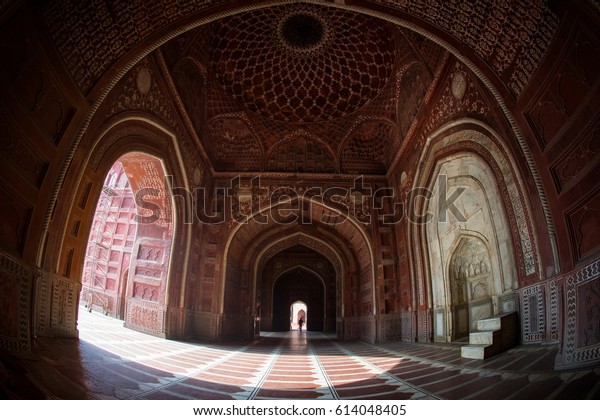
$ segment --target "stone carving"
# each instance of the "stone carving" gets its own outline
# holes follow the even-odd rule
[[[417,340],[420,342],[429,342],[431,339],[431,333],[430,328],[431,322],[431,315],[429,310],[419,310],[417,314],[417,333],[418,335]]]
[[[563,61],[551,80],[538,102],[531,105],[527,114],[535,130],[542,149],[554,142],[560,135],[560,131],[574,116],[577,110],[583,106],[586,98],[595,81],[593,74],[597,75],[600,70],[600,66],[596,58],[600,51],[592,49],[595,44],[589,40],[587,34],[581,32],[570,46],[571,54]]]
[[[144,299],[144,300],[157,302],[158,298],[159,290],[157,286],[141,283],[135,280],[134,284],[132,296],[135,298]]]
[[[82,91],[87,94],[97,80],[115,60],[158,29],[187,15],[222,1],[218,0],[203,0],[187,1],[179,0],[175,2],[168,2],[163,5],[157,3],[152,5],[142,4],[90,2],[80,7],[66,4],[47,4],[41,9],[44,19],[54,41],[69,70]],[[95,39],[94,44],[82,42],[82,39]]]
[[[578,308],[579,328],[581,332],[579,335],[578,347],[583,347],[596,345],[600,345],[600,323],[597,321],[600,320],[600,281],[594,281],[580,285],[578,292],[579,307]]]
[[[401,325],[402,340],[411,342],[415,340],[413,329],[413,314],[410,312],[404,311],[401,313],[402,319],[402,327]]]
[[[159,118],[163,121],[170,127],[176,127],[176,119],[174,111],[171,105],[172,101],[167,98],[158,83],[151,83],[153,75],[156,71],[153,62],[149,59],[145,59],[129,72],[115,87],[111,93],[115,97],[111,102],[111,107],[104,118],[107,120],[111,117],[121,112],[135,110],[144,111]]]
[[[156,303],[146,301],[142,301],[138,299],[132,298],[127,300],[127,313],[125,326],[132,329],[156,336],[164,336],[164,309]]]
[[[578,178],[594,169],[600,155],[600,120],[597,120],[593,129],[590,133],[572,142],[577,146],[573,149],[555,164],[552,169],[558,184],[557,187],[559,192],[564,189],[568,190]]]
[[[137,191],[144,189],[149,189],[156,190],[158,194],[150,199],[160,206],[160,218],[154,222],[158,226],[171,230],[173,227],[173,219],[171,201],[171,195],[167,194],[165,182],[163,177],[164,173],[159,161],[156,160],[138,161],[140,173],[135,177],[135,181],[131,188]],[[143,209],[138,207],[138,215],[147,216],[146,212],[151,213],[151,210]]]
[[[380,320],[380,336],[382,340],[387,341],[396,341],[402,338],[404,318],[401,313],[395,313],[389,314],[381,315]]]
[[[49,277],[47,272],[43,272],[36,278],[36,290],[35,294],[36,298],[35,313],[35,331],[37,335],[44,335],[48,333],[50,309],[49,300],[50,284]]]
[[[473,237],[468,237],[463,239],[453,255],[450,270],[450,279],[452,290],[452,301],[456,304],[464,303],[472,300],[486,298],[490,296],[490,272],[491,266],[489,252],[486,246],[480,239]]]
[[[600,275],[600,261],[596,261],[588,265],[565,275],[566,315],[565,336],[563,342],[562,353],[557,361],[557,367],[562,368],[569,368],[583,366],[590,364],[597,364],[600,359],[600,344],[595,338],[597,331],[597,294]],[[587,301],[585,297],[588,293],[592,294]],[[587,340],[591,345],[583,345]],[[588,319],[592,319],[591,326]],[[583,337],[578,338],[583,333]]]
[[[477,131],[466,130],[458,133],[452,134],[445,139],[448,153],[452,150],[463,150],[467,148],[475,148],[479,154],[485,158],[492,168],[497,179],[506,184],[506,188],[501,191],[506,208],[513,209],[507,212],[512,234],[515,239],[522,246],[514,248],[523,265],[518,268],[526,276],[533,276],[537,271],[537,253],[533,239],[530,216],[526,209],[526,205],[517,178],[512,169],[512,165],[493,139]]]
[[[208,142],[213,149],[216,158],[225,169],[234,169],[247,171],[249,170],[261,170],[262,154],[261,147],[248,127],[245,121],[239,118],[217,118],[209,122],[207,128]]]
[[[303,172],[328,173],[335,172],[335,159],[321,143],[299,135],[298,137],[281,144],[276,145],[268,160],[267,166],[267,170],[281,172],[289,171],[302,173]]]
[[[356,173],[385,173],[385,169],[389,159],[389,147],[394,141],[396,134],[396,129],[392,124],[382,121],[367,121],[363,122],[355,131],[351,133],[348,141],[341,153],[341,168],[343,172]]]
[[[23,134],[10,122],[6,119],[7,111],[3,106],[0,106],[0,146],[0,153],[5,158],[9,165],[16,166],[19,172],[28,182],[37,187],[41,185],[49,163],[36,151],[35,147],[31,147]]]
[[[18,291],[19,279],[6,273],[0,273],[0,305],[6,311],[0,319],[0,335],[7,336],[13,338],[18,338],[18,308],[17,304],[19,295]]]
[[[138,69],[136,79],[136,84],[138,91],[142,94],[146,94],[150,91],[152,84],[152,76],[150,70],[146,67],[143,66]]]
[[[558,27],[559,20],[546,3],[529,0],[521,2],[516,8],[511,3],[488,0],[468,4],[459,0],[444,1],[433,4],[425,0],[377,0],[379,2],[402,10],[410,15],[415,16],[441,29],[468,46],[487,63],[488,63],[518,97],[530,80],[534,71],[543,58]]]
[[[506,81],[515,94],[519,94],[530,79],[533,71],[542,59],[556,31],[559,22],[546,3],[527,0],[515,7],[509,3],[495,2],[491,0],[466,4],[459,0],[440,2],[433,6],[425,0],[377,0],[382,3],[424,20],[446,32],[472,49],[496,71]],[[86,93],[113,62],[160,27],[164,27],[187,15],[221,2],[220,0],[200,0],[189,2],[180,0],[163,5],[155,4],[150,11],[145,4],[107,4],[103,2],[86,3],[78,7],[65,3],[48,3],[42,9],[42,15],[59,52],[80,88]],[[99,40],[93,44],[81,43],[81,39]],[[132,15],[136,17],[135,25],[131,20]],[[269,29],[276,26],[264,25]],[[500,39],[500,34],[508,34]]]
[[[567,225],[573,239],[573,249],[577,262],[596,252],[598,247],[597,238],[597,228],[600,222],[600,193],[596,192],[577,205],[568,212],[568,219],[569,223]]]
[[[520,291],[521,298],[522,322],[522,333],[524,342],[539,342],[545,339],[546,320],[545,313],[546,309],[545,298],[545,284],[536,284],[525,288]]]
[[[275,120],[291,122],[312,122],[336,119],[356,111],[383,89],[392,73],[394,61],[394,40],[391,27],[384,24],[375,23],[370,16],[351,13],[339,8],[331,8],[308,4],[278,6],[260,9],[225,19],[215,26],[215,37],[213,45],[213,61],[214,73],[225,90],[251,111]],[[306,34],[315,34],[315,39],[308,39]],[[246,54],[245,49],[251,49],[253,54]],[[301,32],[305,26],[313,29]]]
[[[456,99],[460,101],[464,96],[467,89],[467,81],[466,77],[464,73],[459,71],[454,73],[451,77],[451,91],[453,95]]]
[[[136,275],[144,276],[154,278],[161,279],[162,269],[157,269],[146,267],[136,267],[135,272]]]
[[[52,275],[52,300],[51,323],[51,330],[56,336],[73,337],[78,337],[77,326],[77,306],[80,284],[72,281],[68,278],[56,275]]]
[[[10,256],[0,251],[0,302],[6,310],[6,314],[0,324],[0,349],[11,352],[16,353],[26,354],[31,352],[31,345],[29,328],[31,323],[31,307],[30,307],[33,278],[36,273],[31,269]]]
[[[478,85],[470,74],[463,65],[457,62],[454,66],[454,70],[453,75],[444,81],[442,95],[440,99],[436,101],[430,118],[428,118],[422,136],[418,141],[420,145],[424,144],[426,134],[433,132],[445,123],[453,119],[457,115],[467,113],[473,115],[487,116],[491,113],[489,105],[481,93]],[[459,89],[458,84],[459,79],[454,78],[460,78],[460,85],[465,85]],[[455,92],[463,94],[457,96]]]
[[[140,244],[138,252],[137,259],[140,260],[156,262],[162,262],[163,257],[164,253],[164,249],[161,247],[152,246],[143,244]]]

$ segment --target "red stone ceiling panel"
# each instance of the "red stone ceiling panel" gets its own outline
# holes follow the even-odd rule
[[[394,63],[395,45],[390,27],[383,22],[370,17],[338,9],[305,4],[262,9],[221,20],[215,27],[215,37],[212,48],[212,65],[219,82],[227,92],[251,111],[278,121],[295,122],[312,122],[332,120],[356,111],[383,89],[392,74]]]

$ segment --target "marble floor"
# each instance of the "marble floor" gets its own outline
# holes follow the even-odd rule
[[[36,357],[25,359],[0,355],[0,397],[22,399],[225,399],[248,400],[281,399],[369,399],[386,400],[409,399],[528,399],[600,399],[600,368],[569,371],[553,371],[556,346],[520,346],[484,361],[461,358],[459,345],[441,344],[395,343],[376,345],[360,342],[340,343],[333,336],[314,332],[264,333],[260,340],[251,343],[213,344],[183,342],[160,339],[124,328],[121,321],[81,310],[79,323],[80,339],[39,339],[35,341]]]

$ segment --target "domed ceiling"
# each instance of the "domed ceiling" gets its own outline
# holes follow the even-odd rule
[[[264,8],[226,18],[182,35],[161,49],[188,115],[217,171],[248,171],[383,174],[409,129],[444,53],[442,49],[417,35],[370,16],[337,8],[307,4]]]

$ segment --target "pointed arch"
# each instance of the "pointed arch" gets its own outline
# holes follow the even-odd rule
[[[339,210],[322,203],[310,201],[302,197],[297,198],[298,209],[309,208],[311,224],[260,224],[252,216],[247,223],[239,224],[229,234],[223,258],[220,308],[221,314],[226,312],[227,293],[244,290],[243,300],[246,313],[239,313],[236,325],[248,324],[249,309],[256,306],[256,285],[262,264],[279,250],[287,248],[293,244],[302,244],[326,256],[336,269],[337,283],[337,330],[340,337],[347,338],[354,337],[372,341],[376,340],[375,314],[376,310],[374,247],[364,227],[349,214],[345,214],[344,222],[331,226],[324,222],[326,214],[330,212],[339,214]],[[266,212],[280,205],[276,204],[261,210]],[[357,288],[359,284],[364,284],[364,290],[361,294]],[[344,331],[344,323],[353,325]],[[355,243],[353,250],[348,247],[348,243]],[[237,260],[232,260],[232,256],[237,256]],[[349,292],[350,283],[353,291]],[[223,326],[226,331],[230,327]]]
[[[446,126],[430,136],[421,155],[413,188],[423,187],[433,195],[413,207],[410,214],[427,214],[433,217],[430,223],[412,224],[408,230],[409,242],[421,245],[409,250],[413,285],[416,292],[420,330],[418,339],[426,341],[433,339],[444,342],[452,338],[451,310],[452,302],[448,301],[448,267],[452,248],[457,246],[455,240],[467,231],[479,232],[490,246],[494,269],[500,279],[492,298],[493,313],[503,312],[516,309],[516,299],[515,292],[519,286],[538,279],[541,274],[537,238],[531,222],[532,218],[529,202],[525,199],[524,184],[515,164],[501,138],[483,123],[473,120],[464,120]],[[444,200],[449,197],[457,200],[453,202],[463,219],[449,211]],[[444,213],[436,213],[443,207]]]
[[[164,280],[161,290],[148,288],[148,302],[140,302],[139,313],[152,314],[148,316],[135,316],[135,310],[128,310],[126,323],[135,328],[159,336],[177,335],[176,331],[167,331],[165,321],[171,308],[180,308],[180,290],[185,287],[185,276],[174,275],[175,270],[187,270],[187,257],[191,236],[190,228],[181,222],[187,209],[171,197],[172,181],[177,185],[188,185],[187,176],[175,134],[154,118],[142,113],[128,113],[110,120],[98,130],[96,135],[89,134],[86,138],[90,151],[78,165],[71,168],[71,175],[61,191],[66,205],[48,233],[48,240],[58,245],[47,249],[42,265],[66,282],[80,285],[85,249],[90,234],[91,220],[107,174],[115,161],[129,157],[132,161],[124,163],[133,171],[142,171],[144,179],[138,178],[132,185],[134,192],[145,192],[137,199],[145,202],[148,206],[161,209],[160,217],[155,220],[143,220],[150,223],[137,225],[146,241],[135,242],[134,253],[141,253],[144,246],[165,248],[161,257],[165,266],[170,268],[161,271],[160,278]],[[64,309],[71,315],[70,334],[76,335],[76,315],[78,300],[76,296],[66,302],[69,307]],[[78,224],[83,226],[78,235],[73,236],[67,227]],[[171,253],[172,248],[182,249],[182,253]],[[130,271],[130,277],[135,277],[135,271]],[[52,334],[51,328],[47,327],[48,334]],[[163,233],[169,238],[166,242]],[[50,310],[41,307],[40,311]]]

